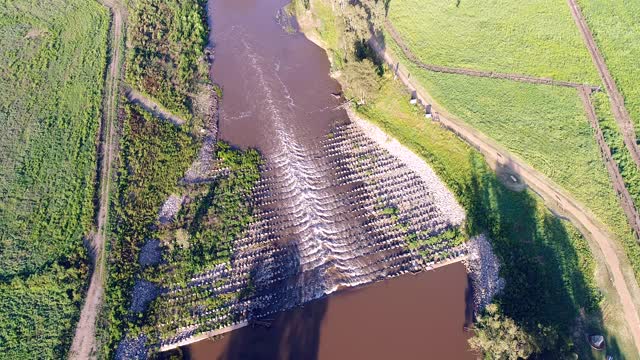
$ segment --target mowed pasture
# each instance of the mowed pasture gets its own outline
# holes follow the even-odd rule
[[[388,18],[412,51],[423,63],[445,66],[545,77],[582,83],[599,84],[600,80],[565,2],[553,0],[527,1],[472,0],[450,1],[426,0],[392,0],[389,5]],[[386,41],[392,41],[388,36]]]
[[[601,52],[605,59],[608,68],[625,100],[625,105],[631,116],[637,133],[640,129],[640,2],[634,1],[612,0],[578,0],[579,4]]]
[[[402,62],[407,65],[415,79],[430,92],[435,101],[456,117],[471,125],[525,161],[571,194],[594,213],[625,246],[636,276],[640,275],[640,247],[636,242],[616,196],[583,108],[575,89],[527,84],[508,81],[428,72],[412,65],[406,59]],[[401,54],[397,49],[393,54]]]
[[[96,166],[96,143],[100,120],[100,111],[109,24],[109,14],[98,2],[87,0],[54,0],[43,2],[17,0],[3,1],[0,7],[0,154],[0,292],[0,351],[6,358],[63,358],[67,351],[78,315],[87,279],[88,262],[82,238],[89,233],[93,215],[93,201]]]

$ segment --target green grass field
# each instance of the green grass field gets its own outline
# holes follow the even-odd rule
[[[601,83],[572,18],[567,4],[563,1],[547,0],[535,1],[461,0],[457,6],[455,1],[418,0],[392,0],[390,4],[388,18],[417,57],[424,63],[507,73],[523,74],[577,82]]]
[[[97,135],[100,119],[100,110],[109,20],[108,12],[97,2],[85,0],[35,2],[18,0],[0,2],[0,122],[2,129],[0,139],[0,293],[0,353],[10,358],[62,358],[67,350],[86,284],[87,261],[82,238],[88,234],[92,219]]]
[[[592,132],[576,92],[571,89],[519,83],[508,81],[428,72],[419,68],[406,59],[395,42],[387,42],[387,47],[411,72],[413,77],[432,95],[434,99],[450,113],[476,128],[527,162],[569,192],[579,201],[587,206],[617,237],[624,246],[636,276],[640,278],[640,246],[636,243],[609,179]],[[622,170],[628,184],[633,182],[632,169]],[[609,128],[608,140],[615,136],[613,128]],[[598,107],[610,110],[604,102]],[[624,156],[624,151],[620,151],[618,157]]]
[[[640,67],[639,63],[640,55],[640,2],[619,0],[578,0],[579,4],[601,52],[605,59],[607,66],[624,98],[626,107],[630,114],[636,128],[636,132],[640,132]]]

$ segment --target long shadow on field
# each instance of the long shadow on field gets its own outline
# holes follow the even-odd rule
[[[567,222],[555,217],[531,191],[515,192],[505,187],[478,154],[473,152],[470,159],[473,168],[472,175],[464,189],[463,200],[468,211],[468,228],[471,234],[487,231],[490,235],[495,252],[503,264],[500,274],[506,279],[506,288],[496,300],[505,314],[539,340],[543,358],[554,357],[563,352],[578,352],[581,358],[593,358],[585,337],[590,333],[602,333],[602,315],[599,308],[600,292],[592,285],[593,263],[586,240]],[[616,339],[607,338],[608,351],[620,359]],[[561,344],[571,343],[571,337],[577,347],[570,349],[562,348]],[[586,314],[587,323],[578,320],[581,313]]]

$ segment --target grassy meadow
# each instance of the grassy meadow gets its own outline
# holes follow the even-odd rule
[[[68,350],[87,282],[88,262],[82,238],[89,233],[92,220],[97,138],[106,55],[109,16],[107,10],[93,0],[54,0],[43,2],[16,0],[0,2],[0,123],[2,130],[0,138],[0,271],[0,353],[9,358],[63,358]]]
[[[608,68],[625,100],[625,105],[631,116],[638,134],[640,130],[640,63],[638,59],[640,59],[640,2],[619,0],[578,0],[579,4],[601,52],[605,59]]]
[[[410,48],[421,61],[428,64],[546,77],[561,80],[599,84],[600,80],[573,20],[566,2],[552,0],[530,1],[469,0],[453,1],[423,0],[392,0],[389,5],[388,18]]]
[[[411,71],[412,75],[430,94],[434,99],[450,113],[479,130],[524,160],[570,193],[594,213],[620,241],[624,247],[636,277],[640,277],[640,245],[636,242],[615,194],[581,103],[575,90],[549,86],[517,83],[505,80],[478,78],[449,74],[432,73],[419,68],[404,58],[398,46],[387,36],[387,48]],[[634,171],[628,166],[621,170],[628,185],[633,183]],[[611,113],[607,103],[600,100],[598,113],[602,117]],[[620,137],[615,128],[609,127],[606,132],[608,142]],[[624,161],[626,151],[619,147],[617,161]],[[639,191],[633,189],[634,199]]]

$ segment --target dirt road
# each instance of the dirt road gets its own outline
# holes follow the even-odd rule
[[[596,140],[599,146],[604,159],[605,165],[613,184],[614,189],[618,195],[621,205],[630,225],[636,234],[640,234],[640,217],[635,206],[632,198],[628,190],[620,173],[617,165],[611,156],[611,151],[605,139],[597,119],[594,107],[590,100],[590,95],[591,91],[587,88],[581,88],[579,92],[588,119],[595,132]]]
[[[526,182],[528,186],[544,199],[545,203],[552,207],[560,209],[575,224],[586,231],[585,235],[591,238],[603,253],[609,273],[620,300],[623,312],[636,347],[640,353],[640,318],[636,307],[633,301],[629,286],[626,282],[621,268],[620,261],[614,247],[615,239],[607,232],[603,230],[604,226],[585,208],[544,176],[521,160],[515,157],[484,135],[463,122],[458,120],[451,116],[444,110],[438,107],[428,93],[418,84],[409,79],[407,70],[396,61],[375,40],[371,40],[370,45],[386,62],[396,70],[397,77],[409,88],[416,91],[417,98],[424,104],[432,104],[432,109],[442,125],[455,133],[464,140],[477,149],[484,155],[487,162],[492,168],[505,167],[519,176]]]
[[[519,74],[502,73],[486,71],[457,68],[427,64],[420,61],[406,44],[400,35],[390,22],[385,20],[384,27],[391,36],[394,42],[399,46],[405,57],[417,66],[425,70],[435,72],[488,78],[501,79],[534,84],[567,87],[579,89],[586,85],[572,82],[564,81],[559,81],[548,78],[542,78]],[[593,85],[587,85],[592,91],[599,91],[600,87]]]
[[[105,266],[104,250],[106,239],[106,226],[108,217],[109,193],[112,163],[114,156],[114,124],[117,119],[117,104],[119,89],[121,49],[123,42],[123,31],[124,7],[116,0],[104,0],[103,4],[109,8],[112,14],[111,35],[111,61],[109,65],[105,85],[105,96],[103,100],[103,114],[101,122],[99,153],[99,206],[96,221],[96,229],[90,242],[93,268],[90,284],[81,313],[69,354],[69,359],[85,359],[96,358],[97,345],[96,340],[96,321],[102,304],[104,292]]]
[[[623,136],[624,142],[637,166],[640,167],[640,150],[636,142],[636,135],[633,123],[627,110],[624,104],[624,100],[617,87],[595,42],[592,34],[586,22],[578,5],[575,0],[567,0],[569,6],[573,17],[602,80],[604,84],[609,97],[614,117]]]

